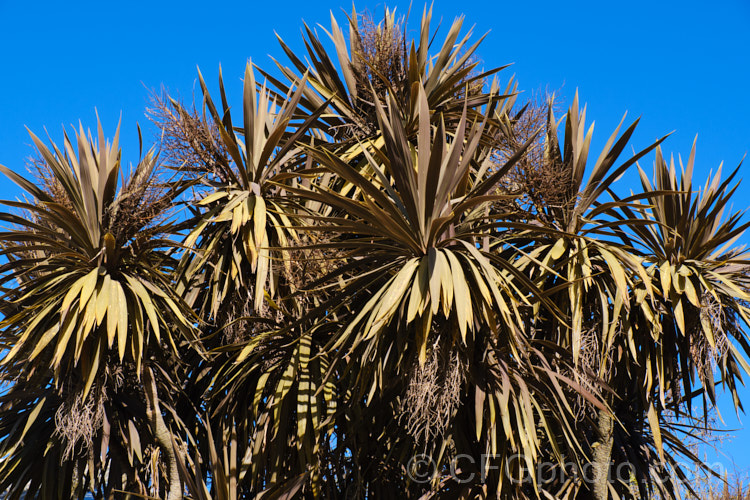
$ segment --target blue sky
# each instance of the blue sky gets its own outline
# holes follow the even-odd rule
[[[750,149],[750,2],[746,0],[620,2],[539,0],[532,2],[434,2],[434,19],[442,19],[444,28],[458,15],[465,15],[465,28],[473,26],[475,35],[489,34],[477,53],[486,69],[513,62],[500,76],[504,81],[514,73],[528,96],[553,91],[568,105],[577,88],[582,102],[588,104],[588,120],[595,119],[594,148],[596,153],[627,110],[629,120],[642,117],[632,145],[643,148],[659,136],[675,131],[664,145],[665,151],[687,156],[694,137],[698,134],[696,184],[722,162],[733,169]],[[271,68],[269,55],[285,60],[275,38],[274,30],[294,48],[300,48],[300,20],[329,27],[331,10],[342,21],[342,8],[351,11],[348,1],[218,2],[173,1],[151,2],[0,2],[0,163],[20,171],[32,150],[25,126],[42,136],[46,127],[54,141],[61,141],[62,127],[81,122],[94,128],[96,108],[110,136],[122,115],[122,143],[126,162],[138,160],[137,122],[143,127],[147,145],[155,137],[144,114],[150,90],[163,86],[188,101],[196,89],[196,65],[200,67],[209,84],[215,83],[220,63],[231,95],[238,95],[246,59]],[[750,471],[750,429],[742,429],[722,449],[742,469]],[[720,405],[728,427],[739,427],[730,403],[725,397]],[[4,178],[0,182],[0,198],[14,198],[20,193]],[[748,208],[749,183],[739,189],[735,209]],[[381,10],[383,2],[357,1],[357,9]],[[401,1],[387,4],[406,14],[410,3]],[[415,1],[411,17],[417,22],[424,5]],[[750,179],[750,161],[743,166],[740,176]],[[750,409],[750,390],[743,391]],[[727,456],[717,458],[731,467]]]

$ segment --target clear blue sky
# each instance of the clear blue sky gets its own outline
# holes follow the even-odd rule
[[[627,110],[629,118],[643,117],[632,144],[643,147],[658,136],[675,131],[665,144],[665,151],[687,155],[694,137],[698,133],[696,181],[700,181],[723,160],[726,167],[735,167],[750,149],[750,4],[749,0],[590,2],[537,0],[533,2],[478,1],[474,2],[435,1],[434,18],[449,24],[457,15],[464,14],[466,28],[473,26],[476,35],[490,32],[478,53],[485,68],[514,63],[500,75],[503,79],[515,74],[526,93],[554,91],[568,104],[577,88],[596,124],[594,147],[599,148]],[[149,90],[165,85],[171,92],[189,100],[196,89],[196,65],[200,66],[209,83],[214,85],[220,63],[231,94],[238,95],[246,58],[269,68],[272,64],[269,55],[285,59],[274,37],[275,30],[294,48],[299,48],[301,20],[329,27],[330,10],[342,19],[341,7],[351,11],[351,4],[347,1],[203,2],[185,0],[114,2],[50,1],[24,2],[0,0],[0,163],[20,171],[32,150],[24,125],[41,136],[45,126],[54,140],[60,141],[62,127],[82,121],[85,126],[95,127],[95,107],[104,122],[105,132],[111,135],[122,112],[122,144],[126,161],[138,160],[136,122],[145,128],[147,143],[153,136],[144,114]],[[750,429],[743,429],[724,449],[740,468],[750,470]],[[750,206],[750,160],[740,174],[748,180],[736,196],[737,210]],[[728,427],[740,426],[726,397],[721,406]],[[17,197],[18,190],[5,179],[0,180],[0,198]],[[383,9],[383,2],[357,1],[357,9]],[[424,6],[415,0],[411,20],[417,21]],[[410,3],[400,1],[388,3],[405,14]],[[750,409],[750,390],[743,391]]]

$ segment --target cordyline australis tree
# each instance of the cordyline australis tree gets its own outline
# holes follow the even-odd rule
[[[292,64],[268,73],[247,64],[241,105],[230,106],[221,77],[216,101],[201,75],[202,105],[196,109],[165,96],[150,110],[163,138],[159,155],[150,152],[126,174],[117,142],[81,132],[51,148],[35,137],[37,182],[1,167],[25,192],[25,201],[3,201],[1,334],[0,487],[8,498],[484,498],[677,498],[685,475],[679,464],[700,461],[681,442],[699,420],[692,411],[715,403],[714,384],[724,382],[741,408],[736,389],[750,346],[742,326],[748,316],[748,259],[734,244],[747,226],[737,214],[724,215],[736,187],[718,173],[701,189],[692,188],[693,150],[685,166],[664,160],[659,141],[632,155],[625,153],[637,123],[614,131],[596,160],[588,159],[592,133],[576,98],[563,120],[554,118],[554,103],[518,105],[513,80],[500,89],[495,70],[479,72],[474,43],[457,19],[439,44],[426,8],[416,40],[407,39],[404,21],[387,9],[381,22],[353,12],[343,29],[334,19],[323,37],[305,25],[303,55],[280,43]],[[615,182],[629,168],[640,171],[642,190],[623,199],[614,192]],[[652,178],[637,163],[652,151],[655,155]]]

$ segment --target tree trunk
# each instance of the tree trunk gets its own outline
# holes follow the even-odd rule
[[[593,472],[592,484],[593,488],[593,496],[595,500],[608,500],[609,496],[609,486],[608,488],[613,439],[614,417],[607,411],[600,409],[598,419],[598,430],[600,437],[594,448],[592,460]]]
[[[156,384],[150,368],[146,368],[143,373],[145,390],[147,402],[147,413],[151,423],[153,433],[163,452],[168,471],[168,491],[166,500],[183,500],[182,494],[183,490],[179,474],[175,452],[171,439],[171,434],[166,426],[162,416],[157,393]]]

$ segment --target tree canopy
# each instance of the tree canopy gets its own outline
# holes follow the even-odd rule
[[[440,32],[425,7],[416,37],[408,37],[407,21],[386,8],[381,19],[354,11],[341,24],[332,16],[330,29],[303,27],[304,54],[278,39],[287,60],[267,70],[247,62],[241,102],[229,103],[221,72],[214,96],[201,73],[198,104],[158,95],[149,111],[161,140],[129,169],[123,165],[117,130],[110,142],[101,127],[64,136],[60,146],[32,135],[37,152],[31,176],[0,166],[24,192],[23,201],[2,200],[0,243],[0,348],[0,488],[7,498],[194,498],[478,498],[533,499],[677,498],[689,485],[686,467],[701,462],[684,442],[705,419],[721,382],[742,409],[736,386],[747,372],[750,260],[737,241],[749,224],[731,208],[739,167],[724,177],[721,168],[700,187],[693,187],[694,147],[685,161],[665,157],[662,138],[638,151],[630,143],[639,120],[615,128],[600,153],[588,157],[593,131],[577,96],[560,119],[556,99],[522,102],[515,81],[497,68],[484,71],[477,58],[481,40],[462,30],[461,18]],[[626,171],[638,172],[641,185],[625,196],[617,181]]]

